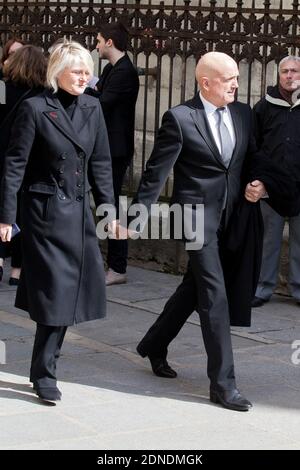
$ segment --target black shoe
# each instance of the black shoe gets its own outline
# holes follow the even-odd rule
[[[268,299],[263,299],[258,297],[254,297],[251,303],[251,307],[254,308],[260,307],[262,306],[270,300]]]
[[[160,377],[169,378],[175,378],[178,376],[177,375],[176,371],[171,368],[168,363],[165,357],[156,357],[148,354],[142,349],[141,344],[140,342],[136,349],[139,355],[144,358],[148,356],[154,374]]]
[[[10,277],[9,281],[9,285],[14,286],[18,286],[19,284],[19,280],[18,278]]]
[[[252,404],[244,397],[240,393],[236,388],[232,390],[225,390],[221,392],[220,391],[210,390],[210,401],[214,403],[221,404],[225,408],[237,411],[247,411],[252,408]]]
[[[0,283],[2,281],[3,275],[3,268],[4,267],[0,266]]]
[[[176,371],[172,369],[165,358],[154,357],[152,356],[148,356],[149,359],[151,364],[152,369],[154,374],[160,377],[169,378],[175,378],[178,376],[177,375]]]
[[[57,387],[41,387],[37,386],[34,382],[33,387],[33,388],[40,399],[41,399],[48,402],[55,402],[61,400],[62,395],[60,391]]]

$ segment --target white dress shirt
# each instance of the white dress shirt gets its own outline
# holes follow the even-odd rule
[[[203,104],[204,108],[209,124],[211,131],[218,149],[221,155],[221,145],[218,128],[218,113],[215,111],[219,108],[213,104],[205,99],[200,92],[200,98]],[[234,148],[236,143],[236,138],[232,119],[229,108],[226,106],[224,106],[223,116],[223,120],[229,132],[231,138],[233,142]]]

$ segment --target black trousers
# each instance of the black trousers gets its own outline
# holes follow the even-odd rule
[[[199,313],[204,344],[207,354],[207,373],[211,383],[211,387],[220,391],[236,388],[234,373],[234,366],[230,330],[230,324],[227,300],[222,268],[219,253],[218,241],[216,240],[199,251],[189,251],[189,262],[187,271],[182,282],[166,304],[162,313],[146,334],[139,344],[139,350],[144,357],[150,355],[161,357],[166,357],[170,343],[177,335],[188,318],[196,309]]]
[[[107,261],[108,267],[112,269],[117,272],[122,274],[126,272],[127,265],[128,249],[128,244],[127,240],[116,240],[108,239],[108,244]],[[125,174],[130,162],[129,160],[125,160],[122,158],[116,158],[112,159],[112,163],[113,181],[115,201],[117,208],[119,203],[119,199]]]
[[[35,339],[32,356],[30,375],[30,381],[40,388],[47,387],[55,388],[57,380],[56,377],[56,367],[67,328],[65,325],[60,327],[41,325],[43,324],[37,324]]]

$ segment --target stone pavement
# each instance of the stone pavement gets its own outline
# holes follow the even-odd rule
[[[300,365],[292,363],[292,355],[300,363],[300,309],[291,298],[276,296],[262,308],[253,310],[253,327],[244,329],[234,327],[232,331],[238,386],[254,404],[253,411],[242,413],[226,410],[208,401],[208,380],[206,374],[206,359],[197,315],[192,316],[170,348],[169,362],[179,372],[176,380],[159,378],[152,374],[148,361],[141,358],[135,352],[136,344],[160,312],[165,301],[179,283],[180,277],[131,267],[128,284],[108,287],[108,315],[106,319],[81,324],[68,330],[58,368],[59,385],[64,397],[56,406],[47,406],[38,400],[28,382],[28,377],[34,332],[34,323],[29,320],[27,314],[13,307],[15,289],[7,285],[7,272],[0,288],[0,338],[6,345],[6,365],[0,365],[0,449],[141,449],[200,449],[300,449]],[[299,339],[299,354],[290,345]]]

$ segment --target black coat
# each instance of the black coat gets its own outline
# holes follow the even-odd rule
[[[300,212],[300,165],[299,161],[300,143],[300,134],[299,130],[300,122],[300,101],[299,98],[292,106],[280,95],[278,86],[268,87],[267,94],[254,107],[253,112],[255,127],[255,135],[259,151],[269,159],[268,165],[269,169],[266,175],[264,171],[265,181],[270,198],[266,200],[276,212],[283,216],[297,216]],[[291,201],[291,196],[294,191],[294,196]]]
[[[220,241],[220,254],[223,270],[229,309],[230,321],[231,326],[247,327],[251,326],[251,302],[255,294],[259,277],[261,265],[263,242],[263,221],[260,208],[260,203],[253,203],[249,202],[242,196],[232,215],[226,230]]]
[[[5,94],[5,104],[0,104],[0,125],[6,117],[19,100],[21,100],[22,96],[31,89],[28,86],[17,83],[10,80],[3,80],[2,83],[4,84]],[[42,91],[42,88],[37,89],[39,90],[33,92],[32,96]]]
[[[104,273],[102,260],[95,233],[95,225],[89,203],[89,192],[90,186],[87,176],[88,168],[97,204],[114,202],[109,146],[104,119],[99,102],[90,96],[84,95],[78,97],[78,100],[72,122],[54,95],[48,91],[43,94],[24,101],[20,107],[13,126],[10,144],[5,159],[0,199],[0,222],[12,224],[16,217],[16,194],[23,181],[23,187],[21,197],[21,224],[23,248],[23,265],[16,300],[16,307],[29,311],[31,318],[39,323],[56,326],[71,325],[78,322],[97,319],[105,315],[106,307]]]
[[[87,90],[88,93],[99,98],[102,108],[107,128],[112,159],[119,158],[129,161],[132,159],[134,152],[134,139],[135,109],[139,88],[139,80],[136,68],[135,68],[126,53],[113,67],[109,62],[105,67],[97,85],[98,93],[90,89]]]
[[[6,97],[6,103],[0,106],[0,137],[1,141],[0,150],[0,176],[4,156],[6,152],[9,143],[12,127],[19,108],[24,99],[27,99],[35,96],[43,92],[43,87],[29,88],[29,87],[13,83],[12,81],[5,81]]]
[[[232,326],[251,326],[251,302],[255,294],[260,273],[263,247],[263,221],[260,209],[260,202],[254,204],[247,201],[242,195],[239,203],[234,210],[220,244],[220,250],[230,314],[230,321]],[[266,155],[258,152],[247,161],[244,168],[245,184],[254,180],[261,180],[264,184],[269,196],[266,200],[281,216],[290,216],[294,210],[299,196],[296,184],[291,178],[289,173],[277,162]]]
[[[43,87],[30,88],[27,86],[17,84],[11,81],[5,81],[6,97],[6,104],[0,105],[0,143],[1,141],[0,150],[0,180],[1,182],[4,157],[9,144],[12,127],[19,108],[21,104],[25,99],[38,95],[43,91]],[[0,257],[5,258],[9,256],[17,250],[18,254],[21,250],[20,245],[20,235],[19,233],[13,243],[9,243],[0,241]],[[20,194],[18,194],[18,207],[16,220],[17,224],[20,224],[19,215],[19,206]],[[21,264],[21,259],[17,262]]]

